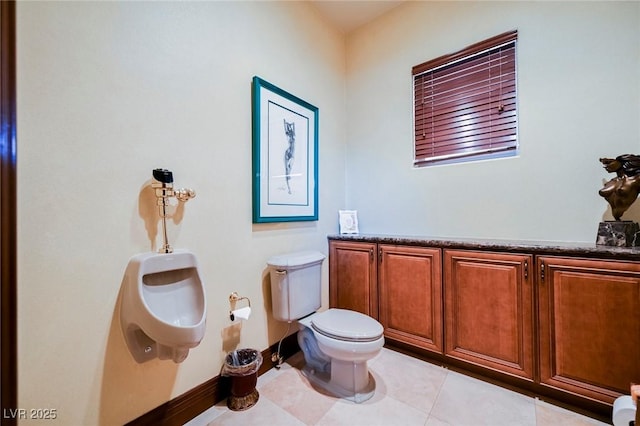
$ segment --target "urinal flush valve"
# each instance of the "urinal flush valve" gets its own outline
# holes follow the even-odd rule
[[[166,209],[170,204],[169,199],[174,197],[180,202],[185,202],[196,196],[195,191],[187,188],[173,189],[173,176],[172,172],[166,169],[153,169],[153,175],[154,181],[151,187],[155,189],[155,194],[157,198],[157,203],[163,227],[163,245],[159,250],[160,253],[171,253],[173,250],[168,242],[166,228]]]

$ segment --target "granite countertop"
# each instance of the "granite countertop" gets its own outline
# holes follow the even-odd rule
[[[523,252],[536,254],[557,255],[567,255],[625,260],[640,261],[640,247],[622,247],[598,245],[594,243],[577,242],[511,240],[462,238],[452,238],[428,236],[412,236],[377,234],[335,234],[327,236],[329,240],[380,243],[385,244],[440,247],[441,248],[487,250],[506,252]]]

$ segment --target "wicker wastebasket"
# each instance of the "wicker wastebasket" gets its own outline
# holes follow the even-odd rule
[[[225,364],[221,375],[230,377],[230,394],[227,399],[227,404],[228,408],[234,411],[241,411],[249,408],[256,404],[259,398],[259,394],[256,388],[258,370],[263,361],[260,352],[254,349],[241,349],[230,352],[225,359]]]

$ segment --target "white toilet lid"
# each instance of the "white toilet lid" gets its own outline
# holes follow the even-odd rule
[[[384,330],[381,324],[374,319],[361,313],[349,310],[339,309],[329,309],[312,317],[312,325],[315,330],[327,336],[341,340],[358,341],[373,341],[379,339],[383,334]]]

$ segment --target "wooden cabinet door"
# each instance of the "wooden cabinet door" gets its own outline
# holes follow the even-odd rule
[[[628,393],[630,382],[640,383],[640,263],[553,257],[538,257],[537,262],[539,295],[540,371],[540,380],[542,384],[585,396],[611,404],[617,396]]]
[[[377,319],[378,315],[376,243],[329,241],[329,263],[330,275],[329,282],[331,307],[346,309],[357,311]]]
[[[408,247],[389,245],[379,245],[379,268],[378,281],[380,300],[380,321],[384,328],[386,337],[442,354],[442,308],[441,251],[436,248]]]
[[[534,380],[534,338],[533,331],[534,317],[534,287],[528,270],[532,260],[532,255],[449,250],[444,250],[445,330],[445,354],[451,357],[523,378]]]

